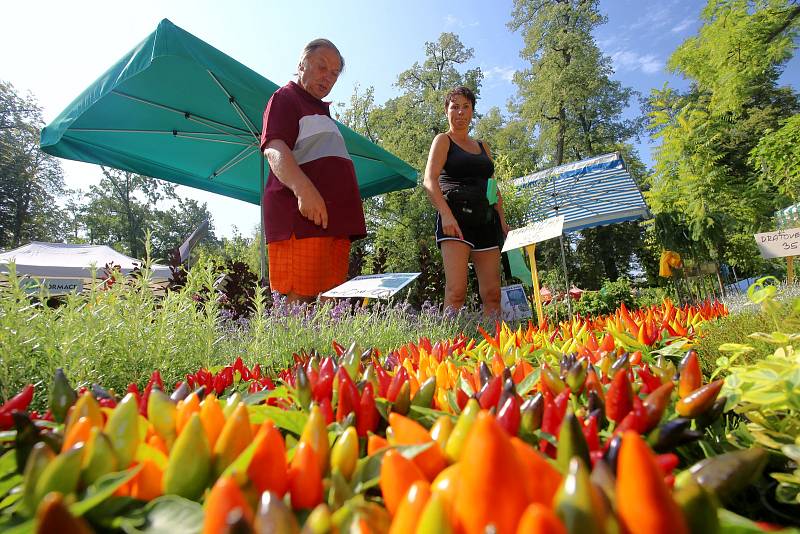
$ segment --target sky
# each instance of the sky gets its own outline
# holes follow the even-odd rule
[[[520,33],[511,33],[507,26],[514,1],[508,0],[446,2],[439,0],[300,0],[290,1],[260,0],[139,0],[135,2],[83,0],[79,2],[10,0],[3,5],[4,19],[0,33],[0,79],[12,83],[19,92],[30,92],[39,101],[46,124],[53,120],[78,94],[155,29],[164,17],[280,85],[293,79],[299,55],[306,42],[318,37],[328,37],[340,48],[347,65],[328,99],[337,102],[348,102],[355,86],[374,87],[376,105],[399,94],[394,84],[400,72],[425,59],[424,43],[436,40],[442,32],[455,32],[466,46],[474,49],[474,57],[468,68],[479,66],[485,75],[477,111],[497,106],[503,110],[516,92],[512,73],[527,66],[518,55],[523,43]],[[700,13],[706,2],[699,0],[601,0],[600,8],[609,20],[594,33],[599,47],[613,61],[615,79],[645,95],[666,83],[678,88],[687,87],[686,81],[666,71],[665,65],[671,52],[684,40],[698,31]],[[258,206],[179,185],[177,193],[207,203],[218,236],[231,236],[235,230],[249,236],[260,220]],[[67,187],[86,190],[102,178],[99,166],[62,160]],[[786,67],[781,82],[800,91],[800,60],[796,55]],[[651,166],[652,143],[645,139],[635,143],[644,162]],[[639,111],[636,101],[626,113],[632,115]]]

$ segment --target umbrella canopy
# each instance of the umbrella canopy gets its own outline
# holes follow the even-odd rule
[[[262,183],[259,141],[265,104],[279,86],[189,33],[164,19],[152,33],[83,92],[41,133],[41,149],[57,157],[105,165],[212,192],[260,205]],[[362,197],[416,186],[416,171],[406,163],[343,125],[337,123],[354,164]]]
[[[583,229],[651,217],[650,213],[638,187],[629,173],[621,156],[616,152],[560,166],[519,178],[513,181],[519,188],[533,190],[533,201],[528,217],[530,221],[542,220],[559,215],[565,215],[563,233],[575,232]]]

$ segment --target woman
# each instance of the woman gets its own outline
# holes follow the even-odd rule
[[[436,231],[436,241],[441,250],[446,277],[445,306],[458,310],[463,306],[466,298],[468,263],[471,258],[477,275],[484,315],[498,315],[500,311],[500,242],[508,230],[502,207],[502,199],[498,196],[498,201],[493,208],[486,199],[487,183],[495,171],[488,145],[470,137],[469,133],[476,99],[474,93],[467,87],[457,87],[448,93],[444,102],[449,126],[448,132],[436,136],[430,148],[423,184],[432,203],[438,211]]]

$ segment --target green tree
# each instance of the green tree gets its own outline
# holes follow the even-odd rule
[[[10,83],[0,81],[0,249],[15,247],[32,240],[59,241],[62,235],[61,211],[56,201],[64,188],[63,174],[58,160],[39,150],[39,134],[44,124],[39,106],[32,95],[20,95]]]
[[[769,181],[748,162],[748,158],[766,132],[778,130],[785,120],[800,110],[797,96],[791,89],[778,87],[777,82],[781,69],[792,53],[800,21],[796,2],[781,0],[735,1],[710,0],[702,14],[704,24],[699,33],[680,46],[669,60],[669,67],[692,82],[689,90],[682,93],[667,86],[651,93],[649,119],[652,136],[661,142],[655,153],[656,166],[649,180],[648,200],[653,211],[662,216],[656,221],[671,221],[678,228],[686,228],[687,240],[673,243],[677,250],[700,260],[726,261],[743,274],[752,274],[766,268],[755,249],[752,233],[769,227],[773,211],[789,202],[788,190],[769,186]],[[669,222],[657,231],[665,236],[671,234]],[[760,161],[768,168],[768,161]]]
[[[621,152],[633,176],[644,176],[643,167],[632,147],[626,141],[642,132],[644,117],[624,118],[623,114],[637,93],[614,79],[610,58],[602,54],[591,32],[606,20],[599,10],[597,1],[571,0],[515,0],[509,28],[522,34],[525,44],[520,54],[531,66],[517,73],[514,80],[518,88],[513,107],[530,128],[539,132],[538,142],[542,167],[558,166],[569,160],[577,160],[614,151]],[[565,258],[570,276],[586,288],[599,288],[603,279],[615,280],[621,275],[626,274],[647,255],[643,247],[643,229],[635,223],[591,229],[565,237]],[[537,246],[537,259],[545,269],[562,270],[561,246],[556,240]],[[551,277],[563,279],[563,274]]]
[[[483,75],[479,68],[465,69],[465,64],[473,58],[474,50],[466,47],[454,33],[442,33],[437,40],[425,43],[425,59],[399,74],[396,84],[402,93],[379,106],[374,104],[371,88],[361,94],[356,86],[349,108],[341,115],[344,123],[376,141],[389,151],[411,164],[422,175],[430,145],[434,136],[448,129],[444,108],[444,95],[453,87],[463,85],[470,87],[478,96]],[[419,271],[423,273],[411,290],[411,301],[418,305],[427,300],[440,300],[443,293],[443,281],[440,255],[436,247],[434,237],[435,212],[421,186],[414,189],[390,193],[365,202],[365,208],[369,238],[357,244],[359,256],[363,257],[364,271]]]
[[[205,203],[200,204],[193,200],[180,198],[175,192],[175,186],[167,182],[125,171],[102,167],[103,177],[99,184],[90,187],[89,199],[83,209],[83,222],[89,242],[110,245],[133,257],[140,258],[144,255],[144,244],[147,232],[151,232],[152,253],[155,258],[165,259],[169,250],[181,244],[204,219],[212,220]],[[209,239],[213,239],[213,226],[209,226]]]

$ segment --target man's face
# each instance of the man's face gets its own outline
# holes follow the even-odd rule
[[[317,49],[306,57],[299,67],[299,84],[309,93],[320,100],[329,94],[337,80],[341,70],[341,66],[338,54],[334,50],[324,47]]]

